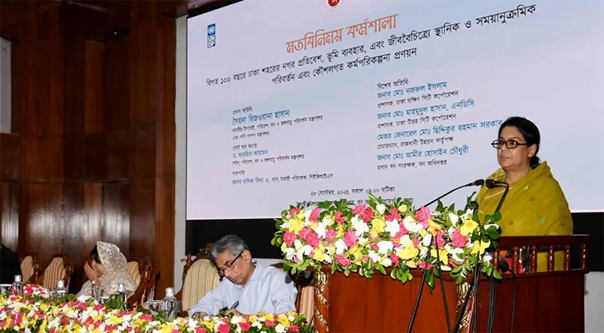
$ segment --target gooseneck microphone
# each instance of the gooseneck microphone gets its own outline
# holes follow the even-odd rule
[[[439,200],[453,192],[465,187],[476,186],[481,186],[485,184],[485,180],[481,179],[478,179],[473,182],[463,185],[462,185],[451,190],[424,205],[426,207],[435,202]]]
[[[436,245],[437,261],[436,266],[440,274],[439,275],[441,281],[441,285],[445,310],[447,325],[450,332],[451,326],[448,308],[442,275],[440,268],[440,260],[439,255],[438,244],[434,240],[435,237],[432,237],[430,244],[428,247],[428,253],[430,253],[433,245]],[[411,332],[416,316],[419,305],[421,299],[423,288],[428,270],[429,269],[424,269],[421,282],[419,291],[412,314],[412,316],[408,328],[407,333]],[[462,188],[473,186],[481,186],[485,184],[485,180],[481,179],[478,179],[474,181],[457,187],[451,190],[422,206],[426,207],[435,202],[439,200],[453,192],[458,190]]]
[[[506,187],[495,211],[495,213],[499,211],[506,197],[509,190],[509,184],[505,182],[493,180],[494,179],[486,179],[484,182],[488,188],[502,187]]]

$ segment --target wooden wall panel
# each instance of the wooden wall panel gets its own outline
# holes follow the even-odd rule
[[[62,218],[62,184],[38,183],[21,183],[19,190],[19,250],[20,254],[27,252],[37,252],[42,260],[47,260],[55,253],[60,253],[62,250],[63,227],[61,222]]]
[[[10,134],[4,134],[0,133],[0,181],[15,181],[18,179],[19,169],[19,139],[18,135]]]
[[[125,255],[136,253],[149,255],[162,272],[158,285],[157,297],[163,297],[164,287],[173,286],[175,138],[175,19],[162,16],[158,8],[169,8],[168,2],[138,1],[94,2],[105,11],[60,1],[0,1],[0,35],[13,41],[13,134],[0,136],[0,239],[18,247],[18,253],[39,252],[45,260],[55,253],[68,253],[76,266],[71,291],[76,293],[84,279],[82,267],[96,240],[112,242],[119,246]],[[182,1],[170,1],[175,5],[187,4]]]
[[[113,243],[119,247],[122,252],[127,256],[130,252],[130,228],[131,218],[129,214],[129,208],[131,204],[130,199],[130,194],[129,183],[107,183],[103,184],[102,229],[102,235],[100,240]]]
[[[129,112],[130,104],[129,63],[129,37],[125,36],[106,43],[104,45],[103,78],[103,91],[104,95],[103,104],[103,130],[106,131],[118,130],[127,128],[130,122]]]
[[[51,137],[20,135],[20,160],[19,164],[20,168],[19,173],[20,179],[24,181],[47,182],[61,182],[63,179],[63,141],[62,137]]]
[[[104,43],[87,40],[83,42],[85,43],[85,121],[85,134],[97,134],[102,132],[103,126],[104,94],[104,79],[103,75],[104,69]]]

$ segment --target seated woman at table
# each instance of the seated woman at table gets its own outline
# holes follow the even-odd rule
[[[83,285],[81,290],[77,296],[92,296],[92,281],[95,281],[95,284],[101,287],[105,296],[109,296],[117,293],[118,283],[123,283],[128,297],[135,292],[137,285],[128,273],[127,264],[127,260],[116,245],[99,241],[97,241],[96,245],[90,253],[91,261],[85,263],[84,268],[88,281]]]
[[[533,236],[556,235],[573,235],[573,223],[569,207],[559,183],[555,180],[546,161],[541,163],[537,155],[540,143],[540,134],[537,126],[526,118],[518,117],[510,117],[499,126],[498,139],[492,142],[492,146],[497,149],[497,159],[501,168],[487,178],[509,183],[509,191],[500,209],[502,220],[498,223],[501,228],[502,236]],[[477,198],[481,218],[485,215],[494,213],[502,197],[505,187],[486,188],[486,184],[480,191]],[[547,271],[547,253],[540,251],[538,255],[537,271]],[[563,270],[564,251],[555,251],[555,270]]]

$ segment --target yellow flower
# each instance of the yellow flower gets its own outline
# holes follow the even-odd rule
[[[248,319],[250,323],[256,322],[257,321],[257,317],[254,315],[250,316],[249,315]],[[210,329],[211,331],[211,328]]]
[[[318,226],[318,222],[311,222],[310,224],[310,228],[314,231]]]
[[[272,314],[267,314],[269,313],[265,314],[262,317],[267,320],[270,321],[274,321],[274,315]]]
[[[435,236],[437,233],[437,231],[443,230],[441,225],[436,223],[431,219],[430,219],[428,220],[430,233]]]
[[[282,253],[283,252],[285,252],[286,247],[287,249],[287,245],[284,241],[281,246]]]
[[[443,264],[446,265],[448,264],[448,251],[444,249],[439,249],[438,253],[438,257]],[[435,248],[432,248],[431,251],[431,256],[435,258],[437,257],[437,253]]]
[[[304,219],[304,212],[305,211],[301,210],[296,214],[297,219],[302,220]]]
[[[425,229],[421,229],[420,231],[420,235],[423,237],[425,237],[427,234],[428,233]]]
[[[402,205],[398,207],[398,211],[402,213],[405,213],[408,209],[407,205],[403,204]]]
[[[475,221],[471,220],[464,220],[463,224],[460,229],[460,233],[464,236],[466,236],[472,233],[478,226],[478,225]]]
[[[344,230],[342,225],[338,225],[337,228],[337,233],[336,237],[339,238],[341,238],[343,236]]]
[[[472,251],[471,249],[471,254],[475,254],[478,253],[483,254],[485,251],[490,245],[490,240],[486,242],[476,240],[478,241],[474,241]]]
[[[325,251],[324,253],[325,248],[321,245],[320,246],[314,249],[313,252],[314,256],[313,259],[317,261],[324,261],[325,257]]]
[[[416,268],[417,266],[415,262],[411,260],[408,260],[406,263],[406,265],[410,268]]]
[[[374,229],[377,233],[381,233],[384,232],[384,227],[385,229],[386,224],[385,220],[382,218],[374,218],[372,221],[372,231],[374,231]]]
[[[406,247],[400,251],[399,251],[397,255],[402,259],[405,260],[414,258],[419,254],[419,250],[416,248],[411,244],[410,246]]]
[[[285,326],[285,327],[289,327],[291,325],[288,319],[285,315],[282,314],[278,316],[278,322]]]
[[[43,312],[46,312],[48,310],[48,306],[44,303],[43,302],[40,306],[40,310]]]
[[[302,220],[298,219],[290,219],[289,222],[289,230],[290,232],[294,232],[297,235],[303,227],[304,223]]]
[[[205,321],[204,319],[203,323],[204,327],[205,327],[210,331],[212,331],[214,326],[214,323],[211,321]],[[251,318],[250,316],[250,320],[251,322]]]

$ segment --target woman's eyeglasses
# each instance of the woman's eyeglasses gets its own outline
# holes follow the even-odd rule
[[[225,271],[230,271],[234,266],[235,262],[239,259],[243,252],[243,250],[235,259],[230,262],[227,262],[223,267],[223,268],[218,270],[218,273],[220,277],[224,277],[225,275]]]
[[[507,149],[514,149],[518,147],[519,146],[524,145],[528,146],[530,144],[526,143],[521,143],[515,140],[510,139],[510,140],[505,141],[501,140],[494,140],[491,144],[494,148],[499,149],[504,145],[505,145]]]

